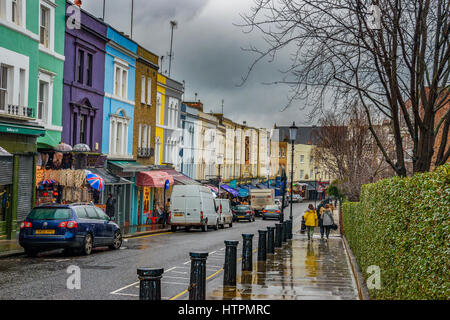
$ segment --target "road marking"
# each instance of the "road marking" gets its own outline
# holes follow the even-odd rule
[[[168,284],[181,285],[186,286],[190,284],[188,283],[184,283],[172,282],[162,281],[163,284]]]
[[[173,232],[164,232],[166,233],[151,234],[152,235],[141,236],[130,238],[131,239],[135,239],[144,238],[156,236],[171,234],[175,233]]]
[[[169,272],[177,268],[178,267],[173,267],[169,269],[164,272]]]
[[[212,251],[214,252],[210,252],[210,254],[213,254],[217,252],[218,251]]]
[[[172,273],[184,274],[188,274],[188,272],[172,271]]]
[[[110,293],[111,294],[117,294],[117,292],[118,292],[125,289],[130,287],[139,283],[139,281],[138,281],[136,282],[135,282],[122,288],[116,290]]]
[[[169,276],[164,276],[164,278],[168,278],[179,279],[183,279],[190,280],[188,278],[184,277]]]
[[[191,260],[187,261],[183,263],[185,265],[191,262]]]

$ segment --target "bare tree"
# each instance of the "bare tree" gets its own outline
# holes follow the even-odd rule
[[[355,102],[343,113],[330,112],[320,119],[320,129],[315,131],[315,140],[317,144],[314,157],[320,166],[325,168],[339,180],[339,186],[343,193],[352,201],[358,201],[359,199],[362,184],[371,183],[385,177],[395,175],[393,171],[384,159],[383,155],[377,147],[372,134],[369,129],[369,123],[365,112],[362,107]],[[374,129],[377,135],[384,144],[391,150],[393,145],[390,141],[389,136],[389,128],[382,125],[376,125]]]
[[[244,49],[256,53],[257,57],[243,78],[244,83],[256,64],[267,59],[272,60],[285,48],[292,53],[291,66],[282,72],[281,80],[275,82],[290,85],[292,90],[290,103],[299,100],[305,101],[305,108],[310,107],[310,114],[318,114],[327,99],[334,105],[348,105],[357,98],[364,109],[369,123],[369,129],[386,161],[398,175],[406,176],[404,141],[405,135],[412,143],[413,172],[429,171],[432,160],[436,135],[442,129],[442,139],[435,158],[436,166],[444,163],[450,158],[450,149],[447,145],[450,120],[450,108],[437,119],[436,115],[449,102],[449,60],[450,56],[449,33],[450,0],[254,0],[254,6],[249,14],[242,15],[243,22],[240,26],[247,32],[260,32],[267,46],[263,48],[252,47]],[[390,121],[392,136],[395,142],[395,151],[391,156],[377,134],[372,116],[374,110]],[[379,22],[380,29],[373,28],[373,18]],[[371,15],[371,6],[375,13]]]

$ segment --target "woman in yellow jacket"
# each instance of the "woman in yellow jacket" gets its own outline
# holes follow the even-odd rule
[[[308,240],[312,240],[312,237],[314,233],[314,229],[317,225],[318,221],[317,214],[312,204],[311,203],[308,207],[309,210],[306,211],[304,215],[305,223],[307,230]]]

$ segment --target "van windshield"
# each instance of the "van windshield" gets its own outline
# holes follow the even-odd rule
[[[66,208],[34,208],[28,216],[28,219],[35,220],[63,220],[71,218],[72,214],[70,209]]]

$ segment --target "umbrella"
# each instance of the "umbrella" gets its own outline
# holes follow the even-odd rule
[[[38,184],[44,185],[47,185],[56,183],[56,181],[52,179],[47,179],[42,181]]]
[[[91,186],[93,188],[98,191],[103,191],[105,186],[104,179],[99,176],[95,174],[88,174],[86,177],[86,179]]]
[[[86,144],[78,144],[73,147],[72,151],[81,152],[89,152],[91,151],[90,147]]]
[[[72,151],[72,147],[70,145],[66,144],[63,142],[59,144],[53,149],[60,152],[68,152]]]

